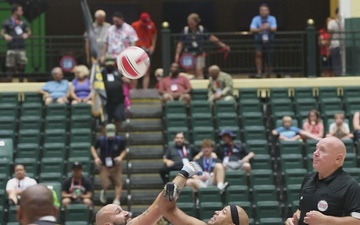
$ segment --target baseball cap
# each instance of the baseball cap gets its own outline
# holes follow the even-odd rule
[[[106,130],[106,136],[109,137],[114,137],[116,133],[116,128],[114,124],[107,124],[105,128]]]
[[[143,23],[148,24],[151,22],[151,19],[149,14],[145,12],[143,12],[142,14],[141,12],[140,19]]]
[[[232,130],[228,129],[222,129],[220,133],[219,132],[219,136],[228,135],[233,138],[237,136],[236,135]]]
[[[108,54],[106,54],[105,61],[105,65],[115,65],[115,59],[112,55]]]
[[[75,162],[73,163],[71,168],[73,169],[71,170],[82,169],[82,165],[78,162]]]

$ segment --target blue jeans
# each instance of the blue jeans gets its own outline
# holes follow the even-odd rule
[[[331,61],[333,72],[334,72],[336,76],[341,76],[342,71],[341,66],[340,48],[341,47],[337,47],[335,48],[331,48],[330,51],[330,55]]]

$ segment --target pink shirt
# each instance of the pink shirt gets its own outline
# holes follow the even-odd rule
[[[322,122],[320,122],[311,128],[311,125],[307,122],[309,121],[305,121],[303,125],[303,129],[310,132],[311,133],[318,136],[323,135],[319,132],[324,130],[324,127]]]

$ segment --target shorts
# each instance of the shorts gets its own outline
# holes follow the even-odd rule
[[[121,175],[122,177],[122,169],[121,164],[119,164],[109,168],[105,166],[101,165],[100,168],[100,176],[102,179],[105,178],[110,178],[110,179],[113,183],[113,184],[118,186],[122,184]]]
[[[107,123],[111,123],[113,120],[117,122],[119,121],[123,121],[126,119],[125,116],[125,105],[122,103],[114,103],[108,102],[105,107],[106,111],[106,115],[105,119]]]
[[[268,43],[256,42],[255,48],[256,50],[256,52],[261,52],[262,54],[263,61],[267,63],[270,67],[273,63],[273,54],[274,50],[273,43]]]
[[[196,56],[196,69],[203,69],[205,66],[205,58],[204,54],[199,54],[201,55]]]
[[[204,188],[215,185],[213,183],[213,173],[207,180],[203,181],[199,179],[198,180],[200,188]]]
[[[332,68],[331,57],[321,56],[321,61],[322,71],[327,70],[331,70]]]
[[[243,162],[241,161],[230,161],[225,163],[227,169],[230,170],[238,170],[243,168]]]
[[[25,50],[8,50],[6,54],[6,67],[15,67],[19,65],[26,65],[27,61],[26,52]]]

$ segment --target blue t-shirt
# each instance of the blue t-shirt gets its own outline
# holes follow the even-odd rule
[[[281,126],[277,128],[276,131],[280,136],[282,136],[286,138],[292,138],[296,136],[296,135],[300,133],[301,130],[297,127],[293,126],[291,126],[288,128],[283,127],[285,126]]]
[[[67,80],[61,80],[60,82],[56,81],[48,81],[41,89],[49,93],[52,99],[57,99],[63,97],[65,97],[68,92],[69,88],[69,84]]]
[[[264,19],[259,15],[253,18],[250,27],[250,29],[259,29],[262,25],[264,23],[268,23],[270,28],[277,28],[277,22],[275,17],[270,15],[266,16],[268,17]]]

